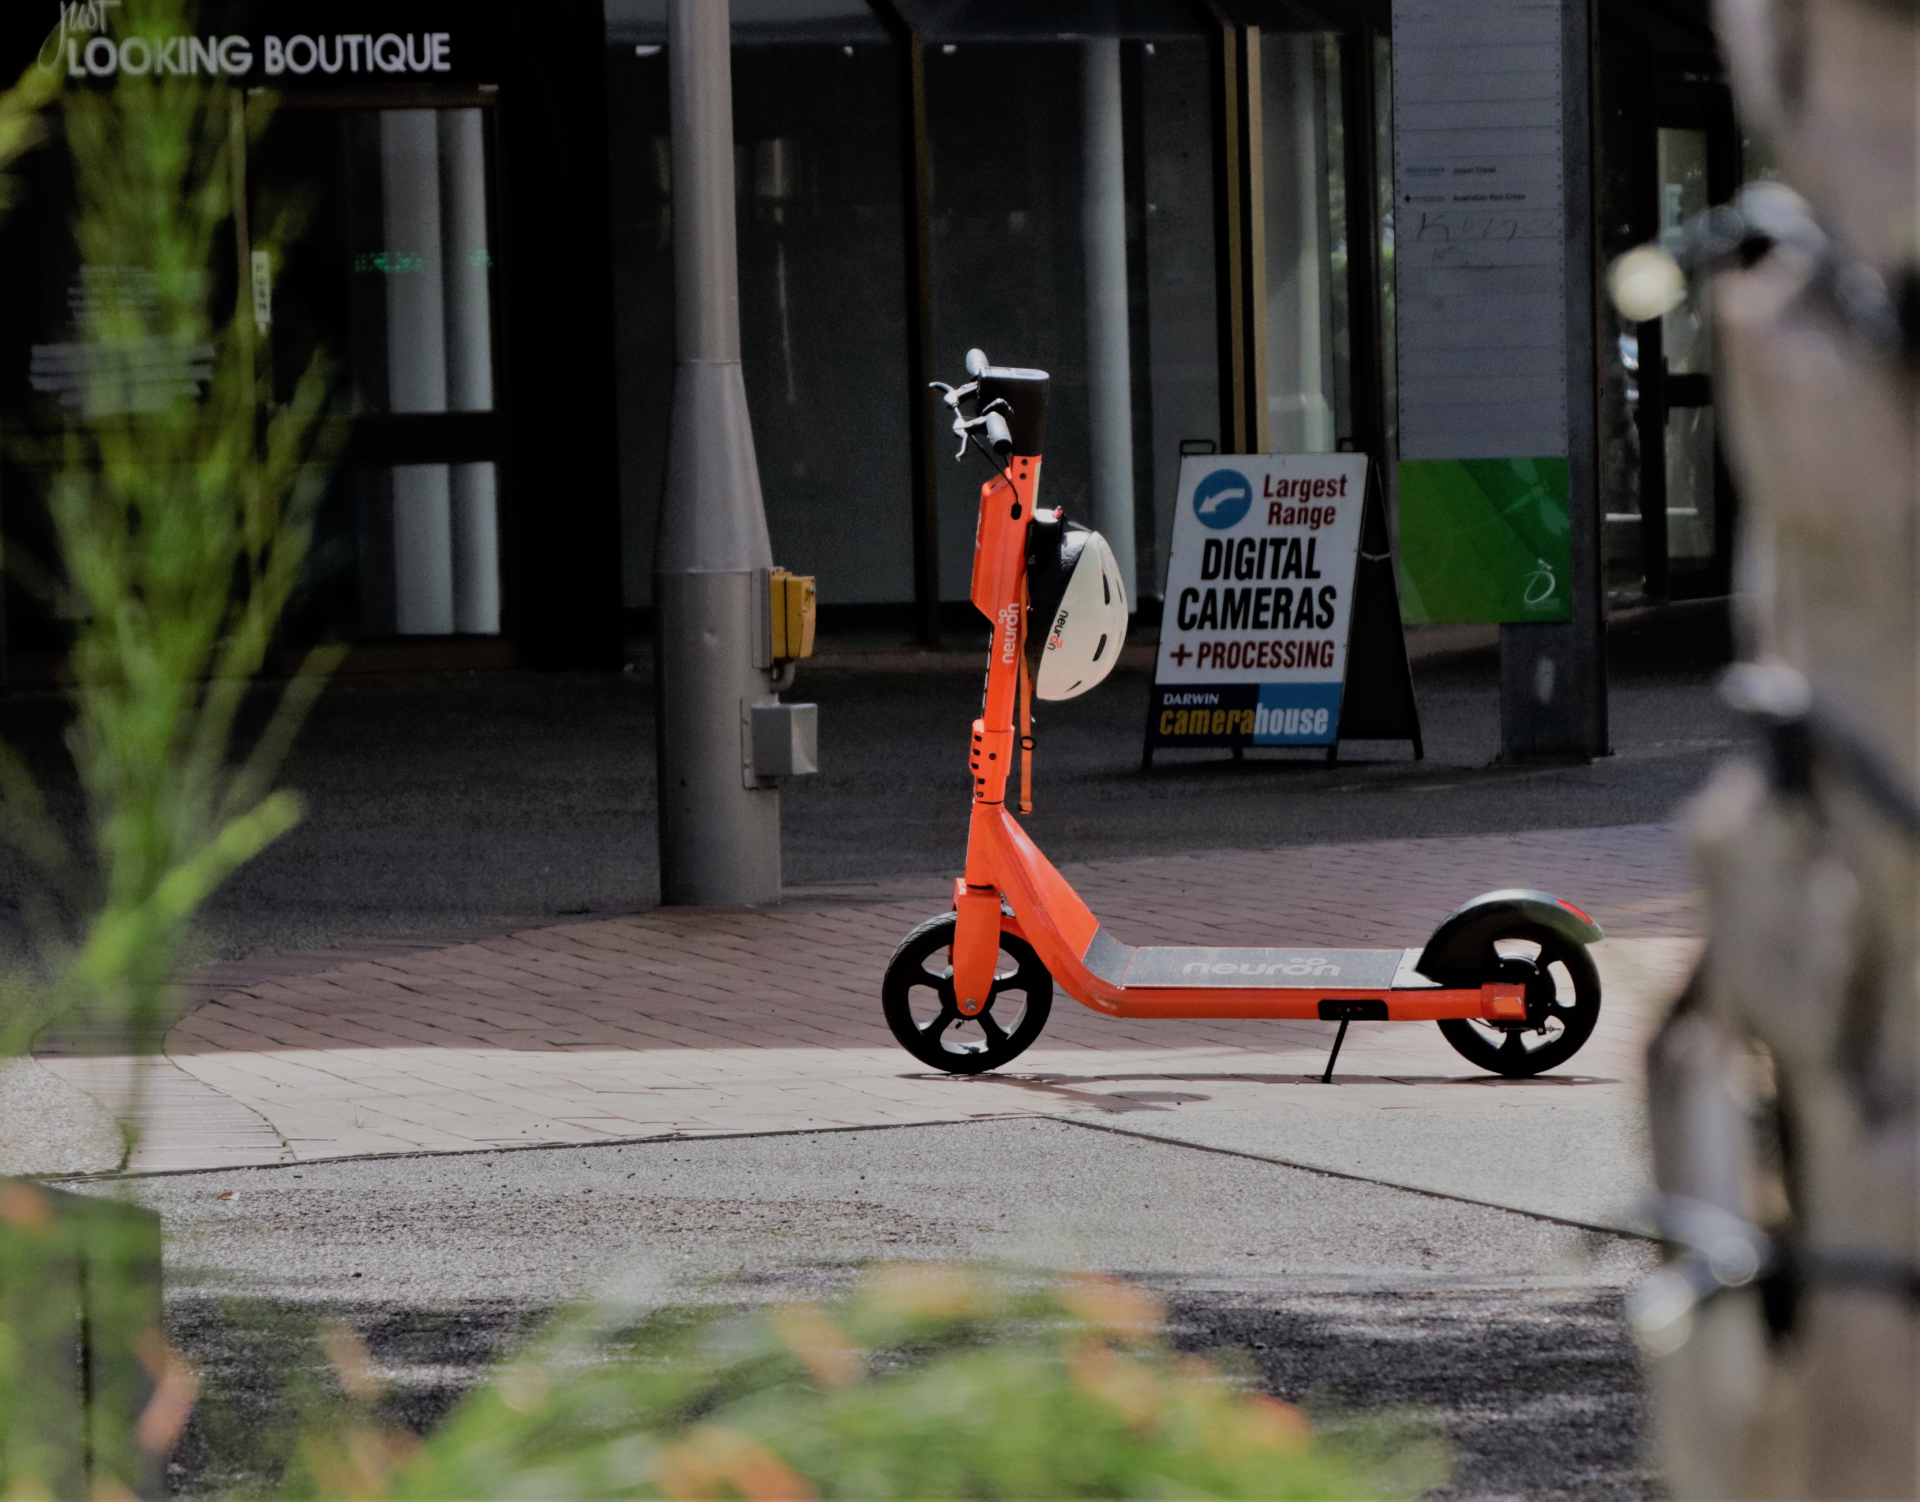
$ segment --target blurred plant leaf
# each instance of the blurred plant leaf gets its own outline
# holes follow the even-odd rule
[[[74,853],[17,758],[0,754],[0,824],[49,880],[36,909],[50,993],[38,1007],[10,1007],[0,1046],[17,1051],[53,1018],[80,1010],[94,1032],[118,1033],[129,1053],[154,1048],[195,914],[226,879],[299,820],[299,801],[271,784],[340,649],[316,651],[278,696],[262,730],[244,737],[239,728],[303,571],[326,459],[316,442],[328,378],[317,357],[279,404],[260,376],[245,257],[236,254],[241,156],[264,127],[273,106],[206,77],[155,72],[59,89],[57,117],[72,164],[82,293],[76,338],[83,384],[58,442],[22,442],[22,461],[44,473],[58,562],[45,572],[73,595],[78,617],[69,665],[75,718],[67,736],[85,804],[87,850]],[[45,116],[51,73],[32,69],[0,106],[0,149],[34,135],[20,120]],[[162,34],[193,34],[196,9],[184,0],[147,0],[141,26]],[[275,256],[303,220],[298,203],[283,203],[248,247]],[[223,262],[239,267],[234,307],[213,307]]]
[[[1167,1345],[1156,1300],[1138,1288],[1104,1277],[1034,1282],[957,1267],[896,1265],[873,1270],[854,1293],[829,1305],[792,1305],[741,1315],[666,1309],[632,1324],[605,1310],[567,1318],[462,1405],[422,1447],[362,1416],[307,1435],[282,1496],[429,1498],[1359,1498],[1415,1496],[1446,1477],[1444,1450],[1418,1426],[1374,1418],[1317,1437],[1304,1414]]]
[[[72,343],[62,347],[74,378],[57,436],[16,436],[13,458],[44,480],[57,559],[39,561],[42,578],[74,601],[77,618],[68,668],[74,718],[67,735],[84,805],[84,849],[74,849],[21,758],[0,748],[0,828],[45,876],[45,891],[25,895],[42,942],[41,975],[0,979],[0,1050],[23,1051],[41,1029],[78,1013],[121,1054],[157,1050],[172,986],[195,917],[221,883],[299,821],[300,800],[271,786],[281,759],[338,651],[321,649],[277,696],[260,685],[286,607],[302,577],[325,455],[315,443],[327,379],[316,357],[279,404],[260,376],[248,281],[252,248],[277,253],[275,234],[299,222],[283,205],[270,232],[243,246],[242,155],[272,106],[204,76],[151,72],[75,83],[35,64],[0,102],[0,209],[12,187],[5,174],[56,114],[72,166],[79,273]],[[182,1432],[196,1406],[199,1378],[159,1337],[159,1228],[148,1212],[122,1217],[151,1231],[137,1258],[100,1235],[90,1249],[75,1240],[117,1204],[72,1196],[46,1227],[26,1225],[38,1191],[0,1180],[0,1496],[130,1496]],[[139,23],[146,34],[195,35],[195,8],[183,0],[143,0]],[[255,693],[276,700],[262,732],[244,734],[241,715]],[[117,1104],[131,1153],[145,1071],[132,1071],[133,1099]],[[215,307],[224,257],[238,270],[234,307]]]

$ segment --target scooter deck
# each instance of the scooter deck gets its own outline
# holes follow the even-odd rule
[[[1131,947],[1111,938],[1104,929],[1097,930],[1082,959],[1088,970],[1105,982],[1126,989],[1168,987],[1188,989],[1243,988],[1311,989],[1316,991],[1433,989],[1439,985],[1415,970],[1421,949],[1333,949],[1170,947]]]
[[[1100,1012],[1129,1017],[1435,1021],[1457,1017],[1517,1022],[1527,1017],[1523,986],[1498,981],[1468,988],[1448,988],[1415,971],[1420,949],[1141,947],[1126,946],[1097,927],[1074,965],[1057,968],[1056,977],[1076,999]]]

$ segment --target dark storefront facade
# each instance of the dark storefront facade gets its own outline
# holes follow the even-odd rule
[[[1159,609],[1180,455],[1207,450],[1370,453],[1391,485],[1396,455],[1392,14],[1386,0],[1029,0],[735,0],[735,134],[745,375],[776,557],[819,580],[826,628],[867,623],[930,637],[964,624],[975,476],[951,462],[923,382],[957,372],[970,345],[1054,372],[1048,475],[1053,498],[1109,535],[1148,618]],[[230,38],[229,80],[281,96],[271,127],[246,152],[250,222],[301,201],[307,228],[272,271],[268,399],[281,401],[315,348],[331,361],[345,445],[322,506],[310,578],[287,637],[353,642],[352,666],[614,665],[648,609],[674,360],[665,0],[258,5],[201,16],[200,39]],[[1691,304],[1651,326],[1621,328],[1595,302],[1602,549],[1610,608],[1726,591],[1734,502],[1714,438],[1708,310]],[[1702,8],[1602,1],[1595,19],[1595,257],[1604,260],[1730,193],[1755,165],[1735,133]],[[85,346],[88,299],[125,294],[140,270],[78,265],[57,146],[27,161],[23,204],[0,229],[9,298],[0,312],[0,420],[18,433],[58,427],[61,353]],[[30,568],[8,575],[5,661],[12,682],[42,678],[62,647],[69,597]],[[15,459],[0,474],[0,513],[10,560],[47,557],[35,477]],[[81,72],[138,33],[136,0],[114,10],[62,10]],[[15,70],[45,45],[52,1],[0,22]],[[231,267],[251,264],[243,223]]]
[[[611,298],[603,98],[592,66],[603,42],[599,5],[562,1],[540,7],[299,4],[203,10],[193,38],[148,38],[135,0],[117,10],[63,8],[60,29],[47,34],[54,7],[13,7],[4,22],[10,71],[36,56],[95,87],[121,66],[213,73],[252,97],[270,88],[279,100],[267,129],[244,150],[244,214],[225,231],[234,254],[215,257],[214,307],[227,307],[241,272],[271,284],[255,351],[263,404],[282,402],[316,353],[331,373],[328,446],[338,456],[318,511],[307,585],[285,625],[289,650],[323,639],[352,642],[356,667],[618,664],[620,624],[612,350],[604,312]],[[24,160],[20,206],[0,229],[0,273],[14,293],[0,309],[0,421],[27,438],[52,432],[88,395],[62,371],[84,363],[91,312],[103,298],[139,296],[144,268],[82,266],[68,229],[71,193],[64,154],[56,142]],[[9,564],[4,613],[9,679],[42,681],[63,650],[73,599],[42,566],[51,553],[38,476],[14,448],[0,483]],[[301,226],[280,257],[252,253],[285,214]]]
[[[776,554],[818,574],[823,602],[931,623],[930,602],[964,600],[977,478],[946,461],[950,445],[915,390],[924,379],[952,377],[973,345],[1053,372],[1048,454],[1051,494],[1113,539],[1139,599],[1157,600],[1172,526],[1173,487],[1182,446],[1368,448],[1383,437],[1376,97],[1385,16],[1272,12],[1284,24],[1239,32],[1176,0],[1127,6],[869,6],[861,0],[805,6],[736,5],[735,105],[747,384]],[[663,406],[672,366],[666,225],[664,7],[614,0],[608,15],[609,112],[614,202],[620,310],[626,602],[645,605],[664,433],[647,418]],[[1227,98],[1244,114],[1250,88],[1259,140],[1226,161]]]

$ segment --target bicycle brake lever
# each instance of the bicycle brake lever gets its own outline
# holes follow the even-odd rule
[[[976,394],[978,389],[978,381],[971,382],[956,388],[943,382],[935,381],[929,383],[929,387],[942,392],[944,403],[957,411],[960,403],[967,398]]]

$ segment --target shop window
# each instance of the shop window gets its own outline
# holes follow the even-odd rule
[[[278,397],[284,399],[315,349],[334,369],[333,410],[350,421],[357,455],[409,462],[343,465],[331,482],[316,524],[311,593],[300,614],[305,632],[345,637],[496,636],[501,630],[500,485],[485,426],[448,424],[449,414],[491,414],[495,406],[493,266],[486,125],[480,109],[290,109],[276,122],[261,155],[255,219],[289,208],[307,223],[276,280],[271,351]]]
[[[1197,440],[1218,442],[1220,412],[1215,213],[1208,46],[1200,38],[1164,38],[1130,45],[1139,67],[1139,122],[1132,140],[1140,160],[1143,261],[1136,278],[1144,293],[1146,347],[1137,357],[1145,369],[1150,445],[1135,479],[1137,504],[1151,516],[1151,550],[1143,549],[1137,562],[1138,596],[1158,598],[1163,590],[1172,535],[1181,444]]]
[[[1670,569],[1704,568],[1711,564],[1715,550],[1715,412],[1707,398],[1712,356],[1706,289],[1703,285],[1659,321],[1668,405],[1664,449],[1667,560]],[[1708,207],[1708,134],[1702,129],[1660,127],[1657,132],[1656,149],[1661,233],[1676,229]],[[1700,400],[1676,400],[1677,396],[1692,397],[1697,388]]]
[[[735,0],[732,9],[736,216],[743,370],[771,542],[781,564],[817,576],[822,598],[835,604],[909,601],[913,598],[901,105],[897,46],[863,0]],[[615,0],[607,6],[609,130],[615,263],[625,601],[631,607],[649,605],[674,368],[671,146],[664,0]]]
[[[1643,323],[1625,321],[1607,301],[1601,309],[1600,469],[1608,604],[1614,609],[1724,593],[1730,585],[1735,493],[1718,444],[1712,364],[1711,298],[1703,287],[1661,318]],[[1764,173],[1766,163],[1742,141],[1706,30],[1687,48],[1683,31],[1643,29],[1642,20],[1622,13],[1603,16],[1598,61],[1597,154],[1599,254],[1605,262],[1731,197],[1743,176]]]
[[[1270,452],[1333,452],[1342,437],[1351,437],[1349,361],[1347,347],[1345,200],[1337,38],[1330,34],[1265,31],[1261,36],[1262,185],[1264,205],[1266,430],[1262,446]]]
[[[997,361],[1041,366],[1051,372],[1045,497],[1110,537],[1135,600],[1160,595],[1182,441],[1218,441],[1219,420],[1208,51],[1200,36],[976,41],[946,30],[927,57],[937,369],[959,372],[967,348],[981,346]],[[940,475],[942,594],[965,599],[980,476],[977,466],[942,465]]]
[[[859,0],[859,13],[836,17],[832,40],[743,41],[734,48],[736,184],[743,365],[771,541],[779,563],[817,577],[822,596],[838,605],[897,602],[913,598],[913,541],[908,428],[907,301],[899,69],[893,46]]]

